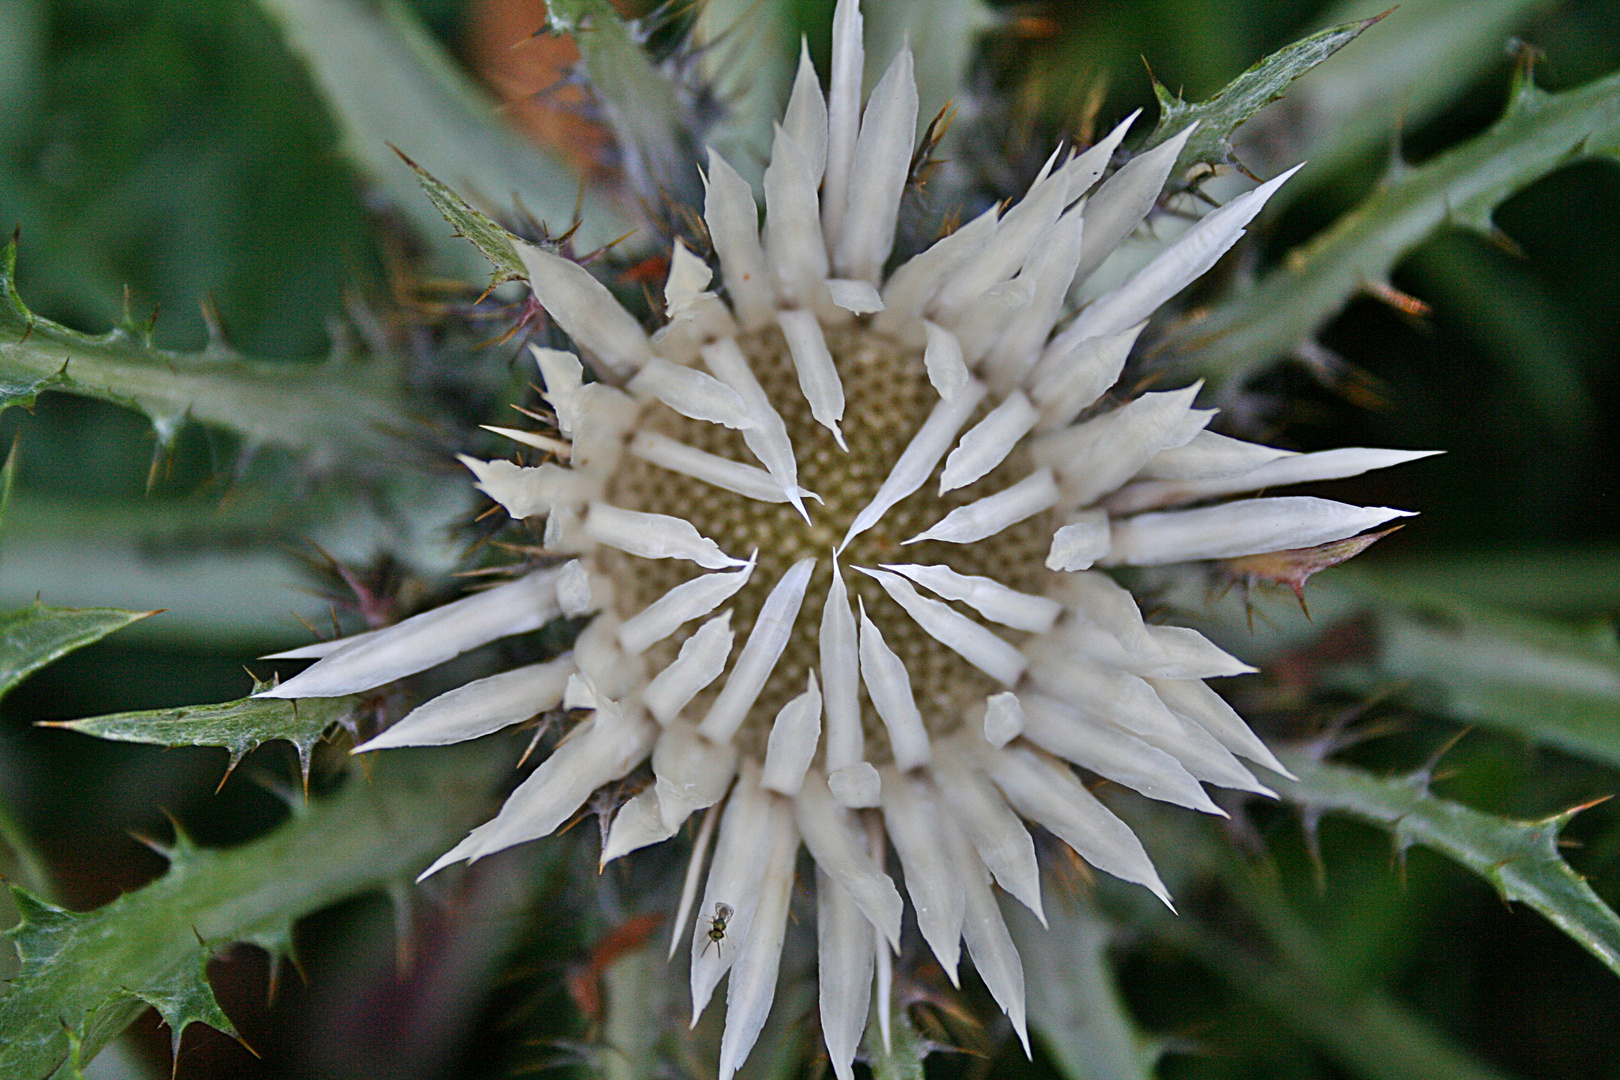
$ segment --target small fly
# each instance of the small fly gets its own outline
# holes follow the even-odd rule
[[[709,942],[704,948],[705,954],[710,943],[718,949],[726,936],[728,921],[735,915],[732,906],[717,901],[707,934]]]

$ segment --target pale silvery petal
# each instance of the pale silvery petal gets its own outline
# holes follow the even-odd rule
[[[911,769],[927,763],[931,756],[928,736],[913,696],[909,675],[902,660],[888,647],[879,630],[867,615],[862,604],[859,620],[859,646],[861,674],[874,708],[887,729],[893,758],[901,769]]]
[[[708,158],[709,168],[704,215],[715,250],[720,260],[723,279],[738,321],[744,330],[755,330],[767,324],[773,304],[772,292],[758,232],[758,210],[749,184],[711,147]]]
[[[583,388],[583,365],[573,353],[531,344],[529,349],[540,371],[545,388],[544,397],[552,406],[556,414],[559,429],[564,436],[572,436],[580,419],[577,404],[577,400]]]
[[[511,517],[519,520],[548,513],[557,503],[578,504],[587,501],[600,491],[600,480],[589,474],[548,463],[535,467],[521,467],[502,459],[484,461],[465,455],[458,455],[458,460],[477,476],[476,487],[487,494],[504,508]]]
[[[600,381],[584,385],[575,396],[573,404],[577,417],[577,428],[572,436],[570,460],[577,467],[589,467],[599,476],[605,476],[616,466],[622,454],[625,436],[635,425],[641,411],[639,404],[625,392]]]
[[[971,379],[957,394],[936,404],[868,505],[862,509],[851,524],[840,546],[841,551],[854,538],[878,522],[887,510],[920,488],[949,448],[951,442],[986,393],[985,385]]]
[[[818,863],[816,877],[818,956],[817,978],[821,1027],[836,1080],[854,1080],[853,1061],[867,1023],[873,988],[874,947],[871,926],[849,894]]]
[[[1018,697],[1009,690],[989,696],[986,700],[986,707],[983,725],[983,731],[986,742],[999,749],[1021,734],[1025,725],[1025,717]]]
[[[643,702],[659,723],[668,724],[691,700],[695,695],[714,681],[723,671],[734,641],[734,636],[730,624],[731,614],[729,610],[709,620],[684,642],[677,657],[648,684],[642,694]]]
[[[702,296],[713,294],[705,292],[712,279],[712,271],[705,262],[692,253],[680,238],[675,238],[672,250],[670,268],[664,291],[666,314],[672,318],[687,310]]]
[[[863,22],[858,0],[838,0],[834,13],[832,29],[832,57],[827,104],[828,127],[826,160],[821,203],[824,235],[830,252],[836,247],[846,212],[853,165],[859,133],[864,61]]]
[[[907,893],[911,898],[921,932],[954,986],[959,984],[957,971],[965,904],[962,882],[938,827],[944,809],[928,781],[890,767],[882,770],[882,807],[884,824],[901,862]]]
[[[1107,556],[1111,548],[1111,526],[1106,510],[1081,511],[1071,516],[1068,523],[1056,530],[1045,564],[1050,570],[1066,572],[1087,570],[1097,562]]]
[[[964,360],[960,343],[951,332],[931,322],[924,322],[927,341],[924,359],[925,367],[931,384],[942,399],[952,398],[966,386],[972,377]]]
[[[879,864],[869,855],[855,815],[836,801],[819,771],[812,770],[798,793],[795,806],[799,831],[818,868],[827,874],[845,890],[873,928],[879,931],[894,950],[899,951],[903,904],[897,888]]]
[[[1207,678],[1226,677],[1254,672],[1258,670],[1219,648],[1198,632],[1190,628],[1171,626],[1151,626],[1147,630],[1163,651],[1162,671],[1150,672],[1172,678]]]
[[[741,569],[727,573],[701,575],[672,589],[642,612],[625,621],[618,629],[619,640],[624,649],[631,654],[638,654],[675,631],[683,623],[706,614],[727,600],[747,583],[754,569],[755,561],[753,557]]]
[[[903,575],[946,599],[965,602],[987,619],[1014,628],[1036,633],[1048,632],[1061,610],[1061,604],[1051,598],[1022,593],[984,576],[961,574],[943,565],[884,564],[884,569]]]
[[[1161,651],[1149,633],[1135,598],[1130,592],[1106,574],[1096,571],[1071,574],[1062,579],[1053,594],[1071,612],[1073,619],[1095,623],[1121,642],[1135,655],[1159,657]]]
[[[737,392],[719,380],[698,370],[674,364],[659,357],[653,357],[627,386],[631,392],[652,397],[685,416],[740,430],[758,427]]]
[[[900,338],[910,344],[923,344],[921,316],[943,283],[982,251],[996,231],[998,208],[993,205],[969,223],[937,241],[928,248],[897,268],[885,283],[881,294],[886,308],[872,321],[875,329]]]
[[[1359,448],[1342,448],[1333,450],[1281,457],[1236,475],[1208,480],[1141,480],[1121,489],[1108,499],[1106,504],[1112,513],[1126,514],[1148,509],[1298,483],[1345,478],[1438,454],[1443,451],[1412,451]]]
[[[649,787],[624,803],[615,814],[599,859],[599,871],[615,860],[644,847],[669,839],[678,829],[666,827],[660,811],[657,793]]]
[[[769,827],[764,848],[756,854],[756,866],[764,872],[756,880],[760,898],[753,919],[734,946],[737,952],[728,985],[726,1017],[719,1058],[719,1080],[729,1080],[747,1057],[763,1027],[773,1001],[794,878],[794,866],[799,840],[787,800],[775,795],[765,795],[770,802]]]
[[[567,259],[514,238],[511,241],[525,267],[535,297],[566,334],[600,361],[609,375],[623,379],[652,357],[650,342],[637,320],[622,308],[609,290],[584,268]]]
[[[539,629],[561,613],[555,593],[559,569],[547,569],[414,616],[386,629],[359,636],[293,678],[253,696],[277,698],[335,697],[369,690],[426,669],[499,638]]]
[[[875,994],[877,1009],[877,1024],[885,1054],[892,1053],[891,1029],[892,981],[892,959],[890,950],[885,947],[880,934],[874,931],[873,936],[876,965],[875,980]],[[871,815],[866,818],[869,851],[875,862],[886,861],[887,846],[881,816]]]
[[[792,699],[780,709],[770,730],[761,783],[766,788],[788,796],[797,795],[816,750],[821,731],[822,698],[814,673],[810,671],[806,691]]]
[[[973,302],[998,285],[1009,280],[1023,265],[1038,244],[1044,244],[1067,203],[1067,182],[1054,177],[1034,183],[1026,195],[1001,218],[990,241],[975,257],[943,284],[930,306],[930,311],[941,312],[955,310]]]
[[[453,862],[477,859],[515,845],[552,834],[577,810],[597,787],[624,776],[645,758],[658,728],[647,721],[621,715],[607,716],[601,710],[561,743],[548,759],[510,795],[495,818],[473,830],[462,842],[441,857],[418,878],[419,882]]]
[[[684,878],[676,916],[672,926],[671,938],[667,959],[673,959],[685,934],[685,930],[697,893],[709,848],[713,840],[723,805],[718,803],[706,811],[695,839]]]
[[[941,816],[940,824],[964,891],[964,918],[962,932],[976,971],[1011,1023],[1029,1058],[1031,1053],[1026,1024],[1024,979],[1019,955],[1004,922],[990,885],[990,876],[959,828],[953,814],[947,812]]]
[[[632,454],[661,467],[691,477],[754,500],[769,503],[785,503],[789,497],[770,473],[757,467],[709,453],[657,433],[642,431],[634,435],[628,448]]]
[[[1244,193],[1204,217],[1130,280],[1091,303],[1059,337],[1075,343],[1089,337],[1114,335],[1151,315],[1156,309],[1209,269],[1243,235],[1244,227],[1257,215],[1274,192],[1302,166],[1296,166],[1250,192]]]
[[[652,767],[656,779],[654,787],[663,825],[672,835],[691,813],[712,806],[724,796],[736,772],[738,753],[731,744],[717,745],[704,738],[691,723],[674,719],[664,727],[653,750]]]
[[[1048,432],[1062,428],[1095,403],[1119,379],[1134,343],[1146,324],[1145,320],[1119,334],[1087,339],[1064,351],[1048,352],[1029,376],[1030,396],[1042,411],[1040,430]]]
[[[906,579],[888,571],[856,568],[878,581],[888,595],[929,635],[1002,684],[1010,686],[1017,682],[1027,663],[1018,649],[987,629],[941,602],[922,597]]]
[[[1025,692],[1020,697],[1025,713],[1024,738],[1044,749],[1148,797],[1220,816],[1227,816],[1212,801],[1196,779],[1172,755],[1114,725],[1098,721],[1043,695]],[[1129,723],[1130,716],[1121,716],[1122,723]]]
[[[1020,276],[1031,279],[1032,297],[1028,308],[1003,333],[985,356],[993,387],[1001,389],[1020,383],[1041,355],[1048,336],[1062,315],[1071,280],[1080,257],[1083,220],[1077,208],[1064,214],[1042,239]]]
[[[1034,289],[1029,281],[1019,278],[996,285],[959,309],[934,310],[933,315],[938,322],[949,327],[959,342],[965,361],[970,365],[978,364],[996,343],[1008,327],[1025,316],[1034,297]]]
[[[883,311],[885,306],[878,291],[871,282],[860,279],[829,279],[825,283],[828,294],[834,305],[855,315],[871,314]]]
[[[1044,692],[1070,705],[1100,717],[1125,723],[1135,732],[1154,730],[1169,732],[1180,731],[1175,717],[1143,679],[1117,668],[1085,659],[1074,647],[1066,635],[1054,634],[1025,643],[1025,651],[1030,661],[1030,681]]]
[[[881,779],[875,767],[863,760],[846,766],[828,774],[828,787],[841,805],[853,809],[878,807],[880,798]]]
[[[1242,475],[1279,458],[1295,456],[1293,452],[1241,441],[1203,429],[1186,445],[1163,450],[1150,459],[1136,475],[1137,480],[1220,480]]]
[[[1144,394],[1125,405],[1079,425],[1037,440],[1031,449],[1036,462],[1053,467],[1062,479],[1065,498],[1076,506],[1086,506],[1119,487],[1160,450],[1189,443],[1214,415],[1213,411],[1191,408],[1202,382],[1174,391]]]
[[[981,478],[1000,464],[1024,436],[1034,427],[1039,415],[1022,390],[1015,390],[980,422],[963,435],[958,445],[947,458],[941,476],[939,490],[941,494],[966,486]]]
[[[801,40],[798,69],[781,126],[805,156],[812,194],[821,181],[826,167],[828,147],[828,111],[819,80],[809,54],[807,41]],[[814,207],[817,201],[813,196],[810,204]]]
[[[1198,125],[1192,124],[1159,146],[1130,160],[1101,185],[1088,201],[1085,211],[1086,231],[1082,260],[1074,275],[1075,280],[1084,282],[1143,220],[1159,198],[1170,172],[1184,145]]]
[[[907,545],[930,539],[951,543],[971,543],[988,538],[1015,524],[1056,505],[1059,499],[1059,491],[1050,468],[1040,468],[1024,479],[1000,491],[953,510],[937,523],[921,534],[902,542]]]
[[[1123,880],[1144,885],[1170,907],[1169,894],[1136,835],[1092,795],[1068,769],[1019,744],[998,751],[986,745],[974,755],[1016,811],[1047,828],[1092,865]]]
[[[354,748],[353,754],[404,746],[444,745],[477,738],[550,710],[560,702],[566,681],[574,669],[572,656],[566,655],[545,663],[529,665],[470,682],[431,699],[370,740]]]
[[[702,348],[702,356],[712,371],[741,397],[755,426],[742,432],[745,443],[789,495],[789,499],[808,521],[808,516],[798,495],[797,470],[792,444],[781,416],[773,407],[734,338],[725,338]]]
[[[892,249],[901,198],[909,176],[918,105],[910,48],[902,48],[874,89],[863,116],[850,171],[846,209],[838,229],[827,231],[828,241],[834,253],[833,263],[841,277],[864,279],[875,284]]]
[[[942,793],[955,818],[998,883],[1034,913],[1044,926],[1046,921],[1040,896],[1039,865],[1030,833],[986,777],[984,771],[956,745],[962,737],[972,737],[965,732],[961,736],[940,741],[940,751],[931,767],[937,789]]]
[[[1149,678],[1148,682],[1167,706],[1177,714],[1200,725],[1230,751],[1291,779],[1296,779],[1219,694],[1200,680],[1181,680]]]
[[[349,645],[383,632],[382,630],[372,630],[349,636],[314,642],[308,645],[258,657],[265,660],[288,659],[320,659]]]
[[[1174,757],[1184,768],[1201,782],[1220,787],[1250,792],[1276,799],[1276,793],[1259,782],[1241,762],[1203,727],[1190,719],[1177,715],[1183,729],[1174,735],[1162,736],[1152,733],[1144,734],[1143,739]]]
[[[842,384],[824,338],[820,322],[812,312],[801,310],[784,310],[777,313],[777,320],[788,345],[798,376],[799,384],[815,420],[830,431],[840,446],[847,450],[839,424],[844,414],[845,400]]]
[[[563,614],[573,618],[594,611],[590,575],[578,559],[567,562],[562,566],[557,583],[558,600]]]
[[[1150,513],[1114,520],[1108,565],[1154,565],[1195,560],[1230,558],[1249,554],[1309,547],[1343,539],[1412,513],[1383,507],[1362,507],[1311,497],[1297,496],[1253,499],[1190,510]]]
[[[1138,108],[1122,120],[1104,137],[1063,167],[1061,173],[1066,189],[1066,198],[1071,202],[1081,197],[1096,181],[1110,162],[1115,151],[1142,110]]]
[[[818,181],[802,147],[784,127],[777,128],[771,161],[763,176],[766,204],[765,249],[780,298],[794,305],[809,305],[814,301],[816,288],[828,276],[829,266],[826,246],[823,239],[816,190]],[[814,91],[819,100],[819,87]]]
[[[590,504],[584,527],[587,535],[598,542],[640,557],[654,559],[672,558],[691,561],[707,569],[721,569],[746,566],[747,562],[727,555],[711,540],[700,535],[690,522],[673,516],[628,510],[600,502]]]
[[[693,1005],[692,1022],[695,1026],[720,980],[730,968],[737,951],[737,944],[746,939],[760,900],[761,855],[773,837],[772,818],[780,798],[759,787],[759,765],[752,758],[743,758],[737,782],[723,808],[718,837],[691,940],[690,988]],[[733,908],[726,938],[716,946],[708,937],[708,920],[719,903]]]
[[[718,339],[735,336],[741,332],[728,306],[715,293],[706,291],[696,295],[688,305],[676,312],[665,325],[653,333],[651,341],[656,355],[680,365],[690,365],[699,358],[702,346]]]
[[[827,728],[826,767],[831,774],[864,761],[864,739],[859,698],[859,656],[856,625],[838,563],[834,558],[829,589],[824,601],[819,630],[819,654]]]
[[[805,594],[815,563],[814,558],[805,558],[791,567],[769,594],[756,619],[748,639],[723,687],[700,726],[704,735],[716,742],[729,741],[754,704],[786,646]]]

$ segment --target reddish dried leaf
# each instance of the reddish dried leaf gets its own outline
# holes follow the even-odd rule
[[[1219,567],[1225,573],[1252,586],[1261,580],[1291,587],[1304,609],[1305,604],[1303,592],[1306,582],[1316,573],[1339,564],[1359,554],[1375,542],[1402,527],[1397,525],[1387,529],[1313,547],[1264,553],[1220,561]]]

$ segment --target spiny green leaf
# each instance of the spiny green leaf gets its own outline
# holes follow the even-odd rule
[[[1024,965],[1030,1027],[1067,1080],[1150,1080],[1152,1054],[1136,1031],[1118,991],[1107,955],[1109,926],[1087,901],[1068,902],[1055,890],[1048,889],[1045,910],[1049,925],[1043,928],[1029,911],[1011,900],[1003,904],[1003,913]]]
[[[223,703],[122,713],[69,721],[46,722],[43,726],[61,728],[109,740],[168,746],[220,746],[230,751],[232,766],[245,754],[265,742],[283,739],[294,744],[306,769],[312,746],[336,724],[351,724],[363,699],[359,697],[323,698],[290,700],[251,697]]]
[[[40,392],[65,385],[69,382],[61,372],[38,376],[26,372],[0,372],[0,410],[16,405],[32,409]]]
[[[690,206],[702,205],[702,192],[695,166],[697,149],[688,134],[679,110],[680,90],[652,62],[608,0],[552,0],[548,7],[551,30],[569,35],[579,47],[589,79],[624,155],[629,180],[649,199],[663,195]]]
[[[118,630],[154,613],[105,608],[70,609],[49,607],[37,602],[30,606],[0,614],[0,695],[4,695],[29,674],[71,652],[95,642]]]
[[[1303,159],[1311,164],[1307,175],[1283,187],[1269,204],[1274,208],[1296,197],[1349,161],[1366,160],[1404,129],[1416,130],[1438,115],[1501,61],[1504,43],[1555,4],[1556,0],[1409,0],[1342,0],[1322,16],[1321,25],[1330,26],[1388,11],[1389,23],[1378,31],[1375,42],[1336,57],[1333,63],[1319,67],[1288,89],[1288,106],[1258,115],[1244,130],[1245,149],[1265,161],[1268,171],[1278,171]]]
[[[0,1077],[43,1080],[70,1058],[71,1036],[82,1041],[87,1062],[151,1002],[173,1023],[228,1024],[203,979],[203,965],[211,954],[236,941],[282,941],[292,921],[341,899],[410,877],[457,839],[487,810],[489,784],[510,762],[484,745],[422,752],[401,751],[382,756],[370,781],[354,775],[337,794],[314,804],[262,838],[230,850],[188,848],[163,877],[92,912],[72,913],[16,891],[25,918],[11,933],[24,965],[0,1003]]]
[[[1182,150],[1171,176],[1182,179],[1197,165],[1216,166],[1236,163],[1232,141],[1233,132],[1262,108],[1283,96],[1291,83],[1333,55],[1384,16],[1378,16],[1324,29],[1266,56],[1207,100],[1190,105],[1155,79],[1152,85],[1160,107],[1159,122],[1141,149],[1149,150],[1184,130],[1191,122],[1200,124]]]
[[[401,159],[414,171],[421,186],[448,223],[452,225],[458,234],[472,242],[494,266],[494,272],[490,283],[492,287],[508,281],[525,280],[528,275],[513,244],[511,234],[488,216],[475,208],[396,148]]]
[[[1272,778],[1282,797],[1315,810],[1344,812],[1389,829],[1401,845],[1421,844],[1454,859],[1491,882],[1506,900],[1521,902],[1537,910],[1616,973],[1620,975],[1620,918],[1562,858],[1557,847],[1558,834],[1576,810],[1537,821],[1517,821],[1488,814],[1428,794],[1424,776],[1385,779],[1351,768],[1319,762],[1296,752],[1282,758],[1299,779]]]
[[[1576,755],[1620,766],[1620,648],[1611,625],[1604,623],[1581,629],[1536,616],[1516,614],[1464,602],[1434,590],[1390,585],[1386,576],[1350,575],[1338,583],[1367,605],[1377,628],[1377,641],[1368,667],[1343,669],[1334,678],[1359,690],[1393,681],[1410,684],[1409,696],[1421,706],[1468,723],[1480,723],[1507,730]]]
[[[0,253],[0,386],[22,387],[20,399],[45,388],[96,398],[141,411],[151,419],[160,436],[169,437],[187,418],[236,431],[251,443],[281,446],[312,455],[319,464],[331,465],[346,459],[398,449],[393,432],[403,423],[405,406],[380,368],[359,369],[221,358],[210,353],[182,354],[151,347],[141,334],[120,326],[98,336],[80,333],[33,314],[16,289],[17,244],[13,239]]]
[[[1239,385],[1260,368],[1306,344],[1359,290],[1384,283],[1401,258],[1445,223],[1490,231],[1493,210],[1511,195],[1553,171],[1580,160],[1620,155],[1620,73],[1615,73],[1559,95],[1539,91],[1527,77],[1518,80],[1505,115],[1487,131],[1415,169],[1400,170],[1362,204],[1287,259],[1257,285],[1175,331],[1170,344],[1192,368],[1219,386]]]

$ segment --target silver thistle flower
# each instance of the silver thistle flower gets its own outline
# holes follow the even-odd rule
[[[374,632],[281,655],[321,659],[267,696],[323,698],[368,690],[565,614],[596,613],[569,655],[470,683],[426,703],[356,751],[461,742],[561,705],[592,710],[500,809],[422,875],[555,832],[596,790],[650,759],[655,782],[617,811],[601,862],[666,839],[702,811],[670,950],[690,935],[694,1020],[730,971],[719,1075],[729,1079],[749,1053],[771,1006],[799,844],[815,861],[822,1027],[835,1074],[847,1080],[875,985],[885,1033],[891,952],[899,947],[903,901],[885,866],[892,843],[925,940],[954,981],[961,943],[1028,1049],[1021,964],[992,893],[992,881],[1041,916],[1036,850],[1021,817],[1043,825],[1097,868],[1170,898],[1140,842],[1076,777],[1068,762],[1158,799],[1219,815],[1203,784],[1271,794],[1238,759],[1285,770],[1205,680],[1252,670],[1189,628],[1145,624],[1133,596],[1094,566],[1156,565],[1309,547],[1350,537],[1404,514],[1305,497],[1217,499],[1292,483],[1349,476],[1424,455],[1364,448],[1297,455],[1206,432],[1213,411],[1193,409],[1197,385],[1098,410],[1149,316],[1226,253],[1293,169],[1209,213],[1141,271],[1064,322],[1070,296],[1153,207],[1190,129],[1098,182],[1134,116],[1081,155],[1054,155],[1018,204],[988,211],[884,276],[912,158],[918,106],[910,53],[898,55],[861,109],[862,29],[856,0],[839,0],[827,98],[805,54],[764,175],[764,230],[748,183],[711,151],[704,213],[728,299],[710,290],[711,270],[677,241],[665,294],[668,323],[652,338],[583,267],[545,250],[519,245],[535,297],[581,352],[532,349],[562,436],[496,429],[555,458],[537,467],[463,458],[483,489],[516,518],[545,517],[545,545],[572,560]]]

